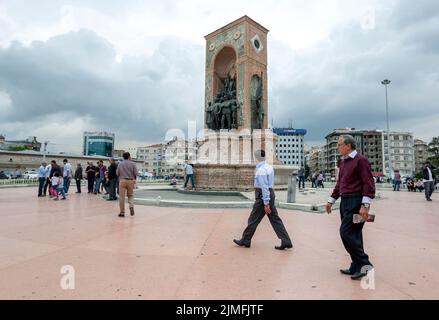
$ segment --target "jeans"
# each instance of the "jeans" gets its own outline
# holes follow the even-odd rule
[[[192,188],[195,188],[195,184],[193,174],[189,174],[186,176],[185,185],[184,183],[184,188],[186,188],[188,183],[189,179],[191,180]]]
[[[103,181],[103,178],[96,178],[95,180],[94,193],[99,193],[100,191],[100,186]]]
[[[44,177],[38,179],[39,183],[38,192],[38,196],[42,196],[43,194],[44,185],[46,181],[46,178]]]
[[[431,196],[434,190],[435,186],[433,181],[428,181],[430,182],[424,182],[425,192],[426,199],[431,199]]]
[[[64,192],[67,193],[68,193],[71,181],[71,178],[69,177],[64,177]]]
[[[59,196],[59,194],[62,194],[63,198],[67,198],[65,196],[64,187],[54,186],[53,189],[54,195],[57,199]]]
[[[393,190],[395,191],[399,191],[400,189],[401,181],[394,181]]]
[[[299,176],[299,190],[301,187],[301,185],[304,190],[305,186],[305,177],[303,176]]]

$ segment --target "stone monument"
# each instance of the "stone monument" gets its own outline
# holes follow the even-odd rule
[[[205,115],[204,134],[200,141],[198,155],[194,173],[196,181],[197,188],[207,190],[249,190],[253,188],[253,183],[255,166],[254,151],[261,148],[265,150],[267,161],[274,165],[277,185],[288,186],[288,176],[294,173],[299,168],[288,166],[282,166],[276,158],[275,149],[277,137],[268,126],[267,67],[267,38],[268,30],[247,16],[243,17],[205,36],[206,42]]]

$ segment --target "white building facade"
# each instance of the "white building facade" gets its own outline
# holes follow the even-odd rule
[[[276,154],[277,158],[282,164],[287,165],[292,165],[301,167],[305,168],[304,145],[304,138],[307,132],[305,129],[278,128],[274,128],[272,132],[278,135],[278,139],[276,147]]]

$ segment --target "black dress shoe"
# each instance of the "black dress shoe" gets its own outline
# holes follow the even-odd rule
[[[367,273],[357,272],[355,272],[351,277],[352,280],[359,280],[365,276],[367,275]]]
[[[243,246],[247,248],[250,248],[250,243],[244,243],[244,241],[242,240],[238,240],[234,239],[233,242],[239,246]]]
[[[275,246],[275,249],[280,250],[290,249],[294,247],[293,246],[292,244],[282,244],[279,246]]]
[[[340,269],[340,273],[344,274],[345,275],[352,275],[355,273],[353,272],[349,269]]]

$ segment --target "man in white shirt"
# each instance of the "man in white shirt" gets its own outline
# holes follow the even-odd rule
[[[64,159],[63,162],[64,163],[63,172],[64,191],[66,193],[68,193],[72,176],[72,166],[68,161],[67,159]]]
[[[254,182],[255,192],[255,202],[248,220],[248,224],[243,233],[242,238],[238,240],[234,239],[234,243],[242,247],[250,248],[252,238],[259,224],[264,217],[267,216],[277,236],[281,241],[281,246],[275,246],[275,249],[280,250],[289,249],[293,247],[292,242],[278,213],[275,204],[274,179],[274,168],[265,161],[265,150],[257,150],[255,153],[255,157],[258,162],[256,169]]]
[[[432,169],[431,170],[431,166],[430,162],[426,162],[425,165],[423,172],[423,177],[424,189],[427,202],[428,201],[432,201],[431,197],[435,187],[435,175]]]
[[[190,178],[191,181],[193,191],[194,189],[195,191],[195,184],[193,174],[193,165],[189,163],[189,164],[186,165],[185,170],[186,177],[185,179],[184,188],[187,188],[187,186]]]

